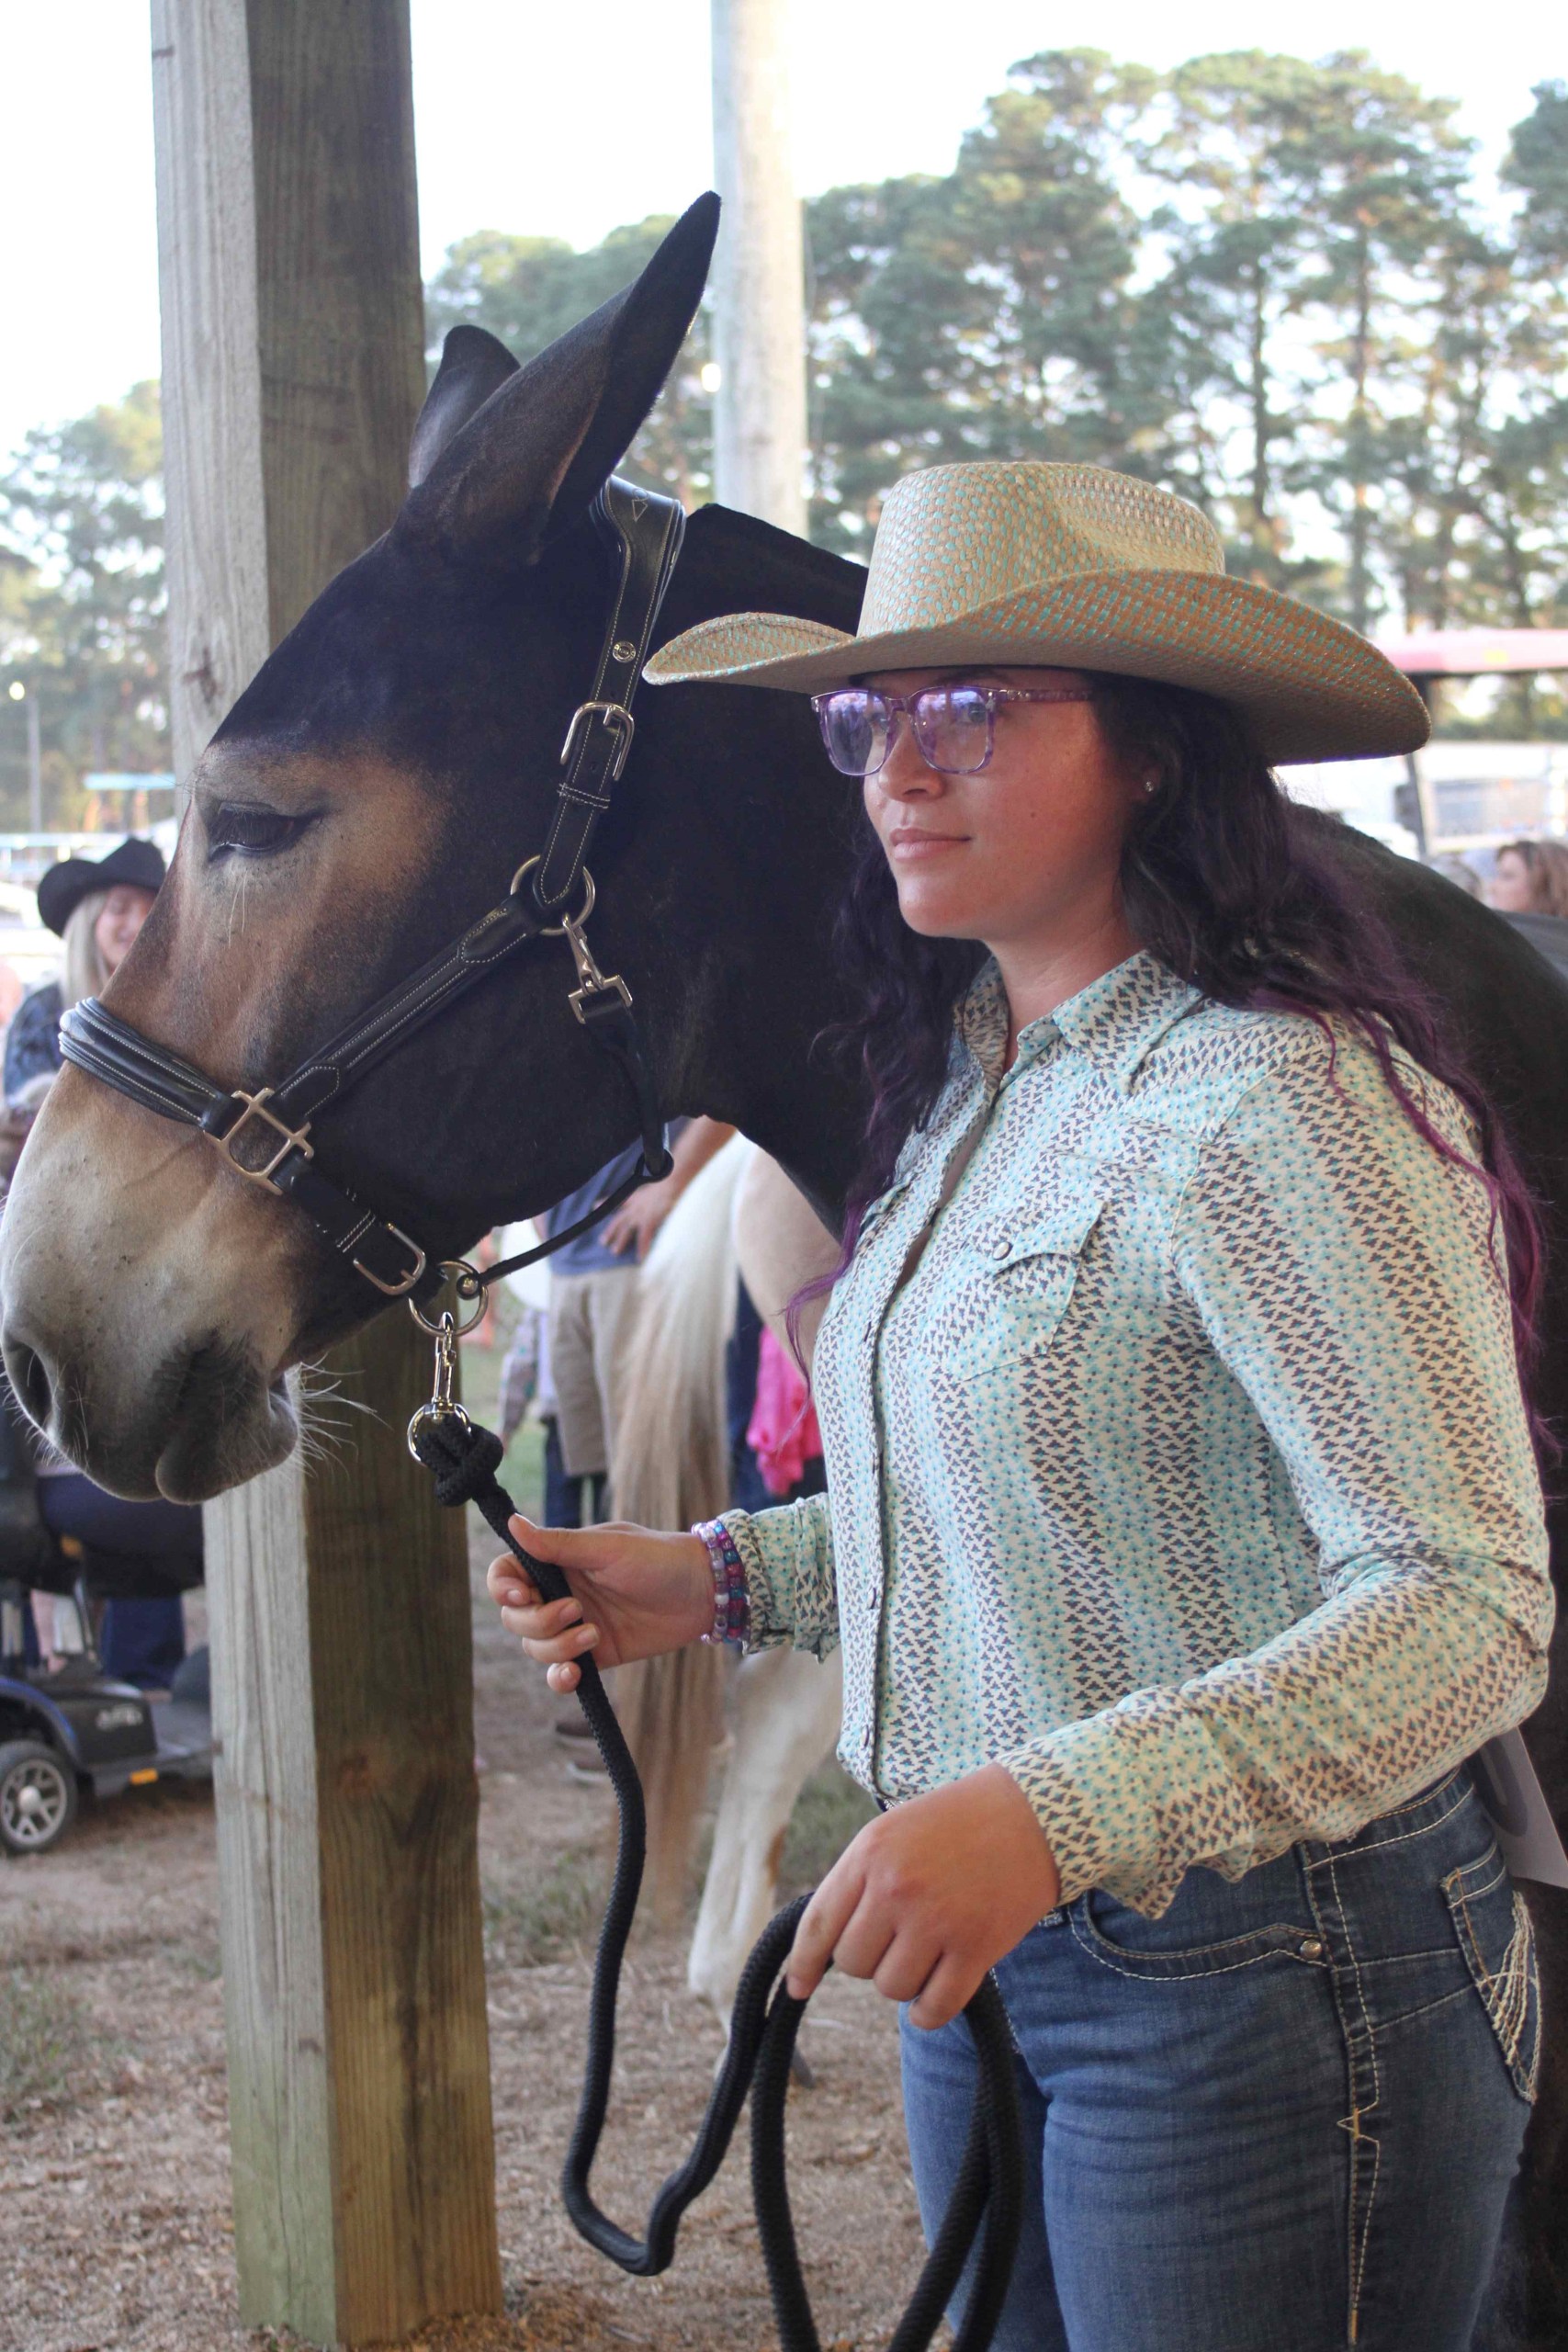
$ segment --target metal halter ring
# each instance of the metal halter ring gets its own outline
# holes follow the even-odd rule
[[[445,1261],[438,1267],[445,1283],[450,1282],[457,1301],[471,1305],[472,1310],[466,1321],[453,1320],[454,1336],[460,1338],[481,1321],[489,1304],[488,1295],[479,1271],[466,1261]],[[418,1302],[411,1297],[409,1303],[410,1310],[421,1329],[433,1337],[439,1337],[448,1310],[431,1320]]]
[[[581,911],[571,920],[579,927],[585,923],[595,904],[595,888],[591,873],[585,866],[581,873],[584,888],[584,900]],[[541,863],[541,854],[535,854],[518,868],[512,878],[509,894],[514,897],[524,877]],[[564,936],[566,926],[564,922],[541,926],[541,936]]]

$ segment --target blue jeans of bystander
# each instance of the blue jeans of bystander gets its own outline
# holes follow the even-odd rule
[[[1487,2279],[1535,2086],[1540,2012],[1530,1928],[1463,1766],[1428,1792],[1339,1844],[1303,1843],[1234,1883],[1201,1867],[1189,1871],[1166,1915],[1152,1920],[1096,1891],[1039,1924],[994,1971],[1013,2030],[1030,2167],[1023,2240],[994,2352],[1466,2352]],[[940,2219],[965,2135],[976,2064],[964,2020],[927,2033],[902,2018],[903,2089],[914,2174],[928,2238]]]

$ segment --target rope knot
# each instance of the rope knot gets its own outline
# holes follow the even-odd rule
[[[420,1460],[433,1476],[437,1501],[454,1508],[478,1498],[492,1483],[503,1454],[503,1443],[494,1432],[453,1411],[422,1417],[411,1433],[411,1442]]]

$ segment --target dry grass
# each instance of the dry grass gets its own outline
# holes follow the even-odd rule
[[[97,2088],[99,2038],[91,2030],[84,2005],[51,1975],[13,1966],[0,1974],[0,2120],[12,2123],[42,2110],[63,2112]]]
[[[859,1830],[876,1815],[875,1804],[831,1758],[818,1769],[805,1784],[792,1817],[780,1860],[780,1901],[787,1901],[798,1893],[818,1885]]]
[[[482,1893],[487,1958],[513,1966],[529,1967],[558,1959],[565,1952],[580,1951],[596,1932],[607,1892],[604,1859],[592,1849],[565,1851],[525,1886],[503,1889],[488,1884]]]

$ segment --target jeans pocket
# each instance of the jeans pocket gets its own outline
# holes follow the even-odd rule
[[[1441,1882],[1459,1944],[1497,2040],[1515,2088],[1529,2102],[1536,2097],[1540,2054],[1540,1997],[1535,1937],[1528,1911],[1495,1844],[1477,1861],[1450,1871]]]
[[[1311,1962],[1324,1959],[1324,1948],[1308,1925],[1275,1919],[1245,1931],[1200,1940],[1192,1921],[1152,1920],[1114,1902],[1096,1889],[1071,1907],[1068,1915],[1075,1940],[1082,1951],[1115,1973],[1147,1980],[1173,1981],[1225,1974],[1282,1955]],[[1210,1919],[1205,1926],[1234,1924],[1235,1912],[1242,1908],[1231,1886],[1233,1920]]]

